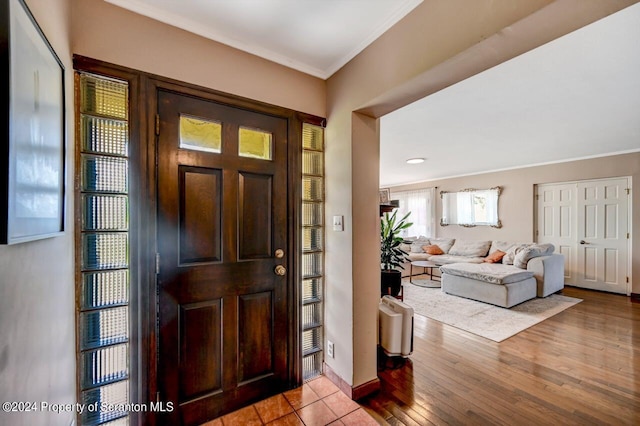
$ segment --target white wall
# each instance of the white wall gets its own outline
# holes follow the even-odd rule
[[[75,288],[74,284],[73,241],[73,168],[74,148],[73,75],[69,43],[70,37],[69,0],[27,0],[28,5],[65,66],[67,134],[66,149],[66,231],[63,236],[9,246],[0,246],[0,401],[24,401],[66,404],[76,402]],[[0,424],[16,426],[55,425],[69,425],[75,418],[75,412],[65,412],[58,414],[50,412],[8,413],[0,410]]]

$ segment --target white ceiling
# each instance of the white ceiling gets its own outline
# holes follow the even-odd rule
[[[104,0],[126,9],[295,69],[326,80],[329,77],[424,0],[108,0]]]
[[[382,117],[381,121],[380,184],[386,186],[557,162],[640,150],[640,3],[608,17]],[[427,161],[417,165],[406,164],[406,159],[423,156]]]
[[[640,150],[640,4],[637,4],[387,115],[381,118],[381,144],[380,185],[387,186],[606,155]],[[421,0],[106,0],[116,5],[315,76],[326,79],[419,4]],[[415,166],[404,162],[411,157],[426,157],[426,162]]]

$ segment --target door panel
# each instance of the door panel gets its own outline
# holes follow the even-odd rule
[[[180,400],[188,400],[203,395],[222,391],[222,344],[221,340],[222,330],[220,329],[222,308],[221,299],[201,303],[185,304],[180,307],[180,334],[182,338],[180,342],[180,364],[183,368],[180,375]],[[190,367],[192,366],[202,366],[201,370]],[[209,325],[201,328],[202,324]]]
[[[245,384],[273,371],[273,349],[271,345],[273,331],[272,310],[272,292],[263,292],[255,294],[239,296],[238,303],[239,332],[238,339],[239,345],[238,382]]]
[[[272,241],[271,228],[272,220],[271,216],[272,206],[271,194],[273,193],[273,181],[271,175],[261,175],[250,173],[239,173],[239,186],[240,190],[238,208],[239,225],[238,229],[239,239],[239,259],[244,260],[249,259],[266,258],[272,256]]]
[[[577,229],[575,208],[576,198],[576,184],[548,184],[537,186],[537,217],[538,222],[537,226],[538,232],[537,239],[538,243],[552,243],[556,248],[556,252],[564,255],[565,265],[565,284],[574,284],[575,260],[575,249]]]
[[[198,424],[285,389],[289,383],[287,332],[288,328],[287,278],[273,273],[276,265],[286,266],[289,253],[287,246],[287,120],[240,109],[197,98],[159,90],[158,97],[160,132],[158,139],[158,248],[161,261],[158,282],[159,317],[158,386],[162,401],[173,401],[176,411],[160,415],[159,424]],[[248,140],[240,153],[239,136],[241,129],[252,129]],[[283,249],[286,255],[282,260],[274,256],[276,249]]]
[[[582,182],[578,183],[577,216],[579,227],[577,250],[577,267],[576,286],[624,294],[627,293],[628,260],[629,252],[627,235],[628,231],[628,196],[626,190],[628,183],[627,179],[612,179],[608,180]]]
[[[200,262],[220,261],[222,257],[222,240],[221,235],[222,187],[221,170],[179,166],[180,218],[180,264]]]

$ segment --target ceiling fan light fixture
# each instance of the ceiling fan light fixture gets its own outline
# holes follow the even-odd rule
[[[413,158],[406,160],[406,163],[411,164],[419,164],[424,162],[425,160],[425,158]]]

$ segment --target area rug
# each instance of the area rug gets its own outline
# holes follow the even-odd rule
[[[438,288],[442,287],[440,281],[425,279],[413,278],[410,284],[409,281],[403,282],[403,285],[414,285],[419,287],[434,288]]]
[[[539,298],[533,299],[508,309],[464,298],[446,294],[439,288],[433,288],[419,287],[410,283],[406,279],[403,283],[403,296],[404,302],[413,308],[415,313],[455,327],[494,341],[500,342],[582,301],[581,299],[574,298],[555,294],[545,298]]]

